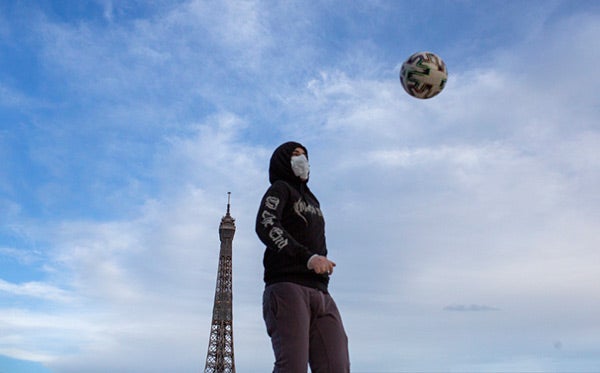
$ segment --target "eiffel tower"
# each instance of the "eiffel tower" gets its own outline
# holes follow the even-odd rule
[[[228,192],[228,199],[226,216],[222,217],[219,229],[219,234],[221,243],[219,263],[214,301],[212,322],[211,327],[205,368],[204,373],[235,373],[233,331],[232,302],[232,242],[235,232],[235,219],[230,216],[230,192]]]

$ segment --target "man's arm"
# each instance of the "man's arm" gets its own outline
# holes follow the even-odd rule
[[[288,255],[296,260],[300,263],[307,264],[313,253],[306,247],[297,242],[284,228],[281,223],[281,220],[285,206],[288,202],[290,194],[287,184],[275,182],[267,191],[263,197],[257,215],[255,229],[258,236],[263,243],[271,250]]]

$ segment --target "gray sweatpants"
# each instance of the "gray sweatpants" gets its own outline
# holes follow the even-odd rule
[[[348,347],[348,341],[337,306],[331,296],[318,290],[287,282],[271,284],[265,288],[263,295],[263,316],[272,344],[275,356],[274,373],[307,373],[307,362],[313,373],[344,373],[350,371]]]

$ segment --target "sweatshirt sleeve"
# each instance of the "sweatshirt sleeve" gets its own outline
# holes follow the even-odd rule
[[[305,246],[297,242],[281,224],[281,220],[284,209],[289,200],[290,192],[284,183],[274,183],[266,192],[261,202],[256,220],[256,232],[260,240],[266,245],[268,250],[273,250],[278,253],[282,253],[291,257],[298,261],[299,263],[306,264],[313,253]]]

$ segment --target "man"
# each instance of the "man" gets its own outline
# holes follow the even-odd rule
[[[256,221],[256,234],[266,246],[263,259],[265,288],[263,296],[263,316],[275,355],[274,373],[297,373],[306,372],[308,363],[313,373],[338,373],[349,372],[348,341],[337,306],[328,291],[328,283],[336,264],[327,258],[327,250],[325,236],[325,224],[319,202],[307,185],[310,170],[307,149],[298,142],[286,142],[275,150],[270,161],[269,174],[270,186],[262,199]]]

